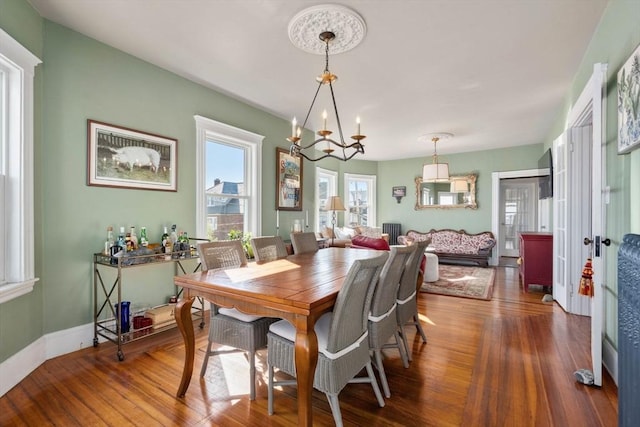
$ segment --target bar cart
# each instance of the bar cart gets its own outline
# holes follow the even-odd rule
[[[132,328],[128,331],[123,331],[121,319],[117,309],[121,307],[122,299],[123,276],[126,270],[133,268],[148,268],[162,264],[173,263],[175,267],[175,275],[187,274],[185,266],[187,260],[196,260],[197,264],[193,272],[198,271],[201,267],[198,253],[194,246],[190,244],[188,249],[174,251],[166,254],[159,252],[159,248],[134,251],[130,253],[122,252],[112,256],[99,253],[93,254],[93,263],[94,277],[93,281],[94,303],[94,333],[93,346],[98,347],[100,337],[117,344],[117,356],[119,361],[124,361],[123,345],[167,330],[176,327],[175,323],[166,326],[158,327],[147,325],[141,328]],[[204,300],[199,298],[200,306],[192,309],[194,318],[200,319],[199,328],[203,328],[205,324],[204,317]],[[117,275],[110,288],[103,277],[108,269],[117,269]],[[179,298],[183,289],[176,286],[176,297]],[[190,238],[189,240],[208,241],[207,239]],[[102,298],[99,297],[100,290]]]

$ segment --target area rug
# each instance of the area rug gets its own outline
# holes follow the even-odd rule
[[[439,267],[439,280],[435,282],[424,282],[421,288],[421,292],[485,300],[491,300],[495,275],[495,268],[486,268],[465,266],[447,265],[441,264]]]

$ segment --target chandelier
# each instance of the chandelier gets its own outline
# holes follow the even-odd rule
[[[292,135],[286,139],[291,142],[290,151],[291,156],[301,156],[310,161],[317,161],[327,158],[334,158],[339,160],[346,161],[358,154],[364,154],[364,146],[361,142],[366,136],[360,133],[360,118],[356,118],[356,133],[350,137],[355,141],[347,145],[345,141],[334,93],[333,84],[337,79],[336,75],[329,71],[329,43],[337,37],[330,31],[323,31],[318,37],[325,45],[325,67],[323,73],[316,78],[318,86],[310,106],[301,127],[298,126],[295,116],[292,122]],[[309,144],[304,146],[301,136],[301,131],[306,125],[322,86],[328,86],[330,93],[337,126],[338,136],[337,141],[330,136],[334,133],[327,129],[327,113],[324,109],[322,116],[322,129],[317,131],[318,138]]]
[[[448,163],[439,163],[437,153],[436,146],[438,141],[451,138],[453,135],[449,133],[436,133],[434,134],[423,135],[419,140],[425,141],[429,138],[434,144],[434,153],[432,159],[432,163],[423,165],[423,171],[422,178],[423,182],[449,182],[449,167]]]

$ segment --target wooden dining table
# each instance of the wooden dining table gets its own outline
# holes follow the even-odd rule
[[[191,313],[191,307],[195,297],[201,297],[223,307],[234,307],[245,313],[285,319],[296,327],[295,350],[298,412],[299,426],[312,426],[312,409],[311,402],[314,376],[318,355],[318,345],[314,327],[316,321],[322,314],[331,310],[348,271],[355,260],[373,258],[380,255],[381,251],[364,249],[332,248],[319,249],[313,253],[297,254],[278,260],[264,263],[250,262],[246,267],[199,272],[174,277],[175,284],[183,289],[183,299],[176,304],[175,315],[178,327],[184,337],[185,347],[185,362],[177,396],[181,398],[185,396],[192,376],[195,351],[195,337]]]

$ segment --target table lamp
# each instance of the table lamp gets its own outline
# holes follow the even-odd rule
[[[338,196],[330,196],[327,201],[325,206],[325,210],[332,211],[332,240],[331,245],[333,246],[335,235],[335,226],[337,218],[336,211],[346,211],[346,210],[340,197]]]

